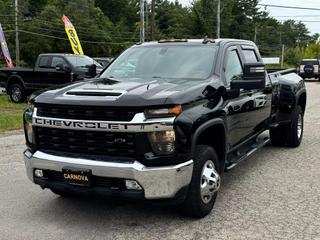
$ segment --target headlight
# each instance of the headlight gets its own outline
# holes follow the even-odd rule
[[[33,133],[32,120],[33,110],[33,106],[31,105],[24,113],[24,126],[25,134],[27,142],[32,144],[33,142]]]
[[[145,114],[147,118],[165,117],[170,117],[179,115],[182,111],[182,109],[180,105],[179,105],[169,108],[151,109],[145,110]]]
[[[172,129],[171,131],[166,131],[152,132],[148,134],[148,135],[152,148],[156,155],[167,155],[172,154],[175,150],[175,133]]]

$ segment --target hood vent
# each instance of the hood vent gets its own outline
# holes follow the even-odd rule
[[[66,93],[67,95],[80,96],[94,96],[111,97],[117,97],[123,94],[123,92],[117,92],[97,91],[70,91]]]

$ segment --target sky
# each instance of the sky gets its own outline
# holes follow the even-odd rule
[[[303,10],[291,9],[277,8],[267,7],[266,11],[269,12],[270,16],[274,17],[278,20],[285,20],[290,19],[306,21],[319,21],[319,22],[304,22],[309,30],[311,34],[320,33],[320,15],[320,10],[314,11],[316,10]],[[314,8],[320,8],[320,0],[260,0],[260,4],[268,4],[299,7]],[[185,6],[189,6],[192,0],[177,0]],[[227,0],[220,0],[223,1],[229,1]],[[293,17],[287,17],[288,16],[295,16]],[[284,15],[285,17],[280,17]],[[303,16],[296,16],[301,15]],[[264,9],[264,7],[261,8]]]

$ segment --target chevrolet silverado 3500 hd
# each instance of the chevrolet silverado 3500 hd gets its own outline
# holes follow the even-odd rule
[[[29,179],[43,188],[47,188],[60,195],[97,193],[106,195],[151,200],[157,199],[165,200],[170,199],[181,205],[185,212],[194,217],[202,217],[211,212],[220,186],[222,172],[232,168],[271,140],[272,144],[298,148],[302,140],[303,132],[303,120],[306,104],[306,91],[304,81],[291,70],[268,72],[265,68],[256,45],[250,41],[230,39],[205,40],[166,40],[135,45],[125,51],[105,69],[97,78],[70,84],[33,95],[30,100],[30,107],[24,112],[24,125],[27,149],[24,153],[24,159]],[[264,131],[270,131],[270,138],[265,136]]]

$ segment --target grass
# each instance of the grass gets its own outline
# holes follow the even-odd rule
[[[16,104],[11,102],[9,97],[6,95],[0,95],[0,132],[2,132],[12,130],[21,129],[23,126],[23,117],[22,119],[23,112],[27,107],[27,103]]]

